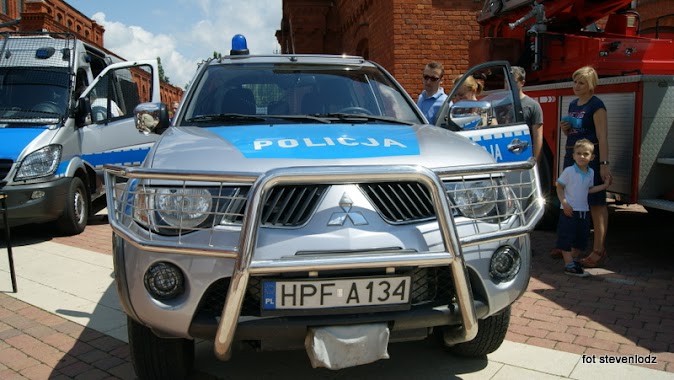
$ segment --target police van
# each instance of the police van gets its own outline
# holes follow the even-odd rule
[[[10,226],[54,221],[63,234],[77,234],[84,230],[93,201],[104,194],[102,169],[104,164],[139,164],[144,158],[157,136],[139,133],[135,127],[133,108],[141,102],[160,101],[157,61],[125,62],[75,38],[72,34],[54,33],[1,33],[0,38],[0,159],[0,191],[6,193]]]
[[[313,366],[340,369],[388,358],[388,343],[435,338],[457,355],[482,357],[498,348],[506,336],[511,305],[527,288],[531,255],[529,233],[543,214],[542,200],[527,125],[523,122],[517,87],[506,62],[494,62],[475,69],[466,75],[484,75],[486,96],[478,102],[458,102],[447,109],[444,126],[430,125],[412,99],[383,67],[362,57],[314,55],[249,55],[243,36],[235,36],[231,55],[207,60],[200,66],[170,126],[166,104],[146,103],[135,108],[140,131],[161,135],[140,167],[106,165],[109,220],[112,228],[115,282],[127,319],[131,359],[139,379],[186,378],[194,363],[196,339],[210,340],[216,357],[227,361],[245,346],[262,351],[304,348]],[[485,125],[467,119],[498,119]]]

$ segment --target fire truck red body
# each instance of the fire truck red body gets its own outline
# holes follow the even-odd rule
[[[544,116],[544,156],[541,163],[542,178],[554,201],[553,186],[565,154],[565,135],[560,132],[559,121],[567,112],[569,102],[574,99],[571,77],[575,70],[586,65],[594,67],[600,75],[600,82],[594,92],[607,106],[609,133],[609,159],[614,180],[609,192],[615,199],[629,203],[639,203],[648,208],[674,211],[674,43],[672,39],[657,38],[657,28],[654,36],[641,36],[639,32],[640,22],[639,14],[631,8],[631,0],[487,0],[478,19],[481,25],[482,37],[470,44],[470,65],[487,60],[504,59],[527,70],[525,93],[540,102]],[[603,27],[595,26],[599,20]]]

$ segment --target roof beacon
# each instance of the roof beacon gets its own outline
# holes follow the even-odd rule
[[[247,44],[246,39],[243,35],[239,34],[236,34],[232,39],[232,48],[230,51],[230,55],[248,55],[249,53],[249,49],[247,48]]]

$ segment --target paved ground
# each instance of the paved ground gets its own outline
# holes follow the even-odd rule
[[[593,269],[591,278],[577,278],[563,275],[561,262],[547,256],[554,242],[554,232],[535,231],[533,235],[534,255],[531,282],[525,295],[515,304],[506,344],[486,360],[466,362],[446,362],[442,367],[426,373],[430,377],[487,378],[491,379],[521,377],[594,379],[601,378],[674,378],[674,257],[668,253],[674,242],[674,224],[666,217],[655,217],[636,207],[613,207],[611,211],[608,251],[611,259],[603,269]],[[133,379],[133,371],[129,363],[123,316],[111,283],[110,230],[104,218],[94,217],[84,234],[72,237],[57,237],[49,231],[34,232],[34,227],[14,230],[19,293],[12,294],[4,249],[0,251],[0,379],[80,378],[85,379],[114,378]],[[205,359],[197,363],[202,372],[194,375],[197,379],[215,378],[210,373],[246,373],[258,378],[281,377],[289,362],[301,360],[302,353],[249,355],[244,353],[237,357],[241,364],[218,363]],[[415,353],[427,347],[416,344],[390,348],[398,359],[338,373],[293,369],[293,378],[349,378],[403,373],[413,363],[405,362],[406,352]],[[633,355],[657,357],[657,363],[638,366],[616,365],[591,365],[583,362],[581,355],[595,355],[597,362],[604,355],[627,357]],[[56,265],[65,266],[68,270],[54,271]],[[206,343],[201,343],[200,351],[210,350]],[[266,364],[261,368],[255,364],[260,360]],[[438,354],[429,350],[424,357]]]

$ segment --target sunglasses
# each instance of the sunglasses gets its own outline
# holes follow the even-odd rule
[[[433,82],[436,82],[442,78],[438,77],[431,76],[425,75],[423,75],[423,79],[427,81],[429,80]]]

